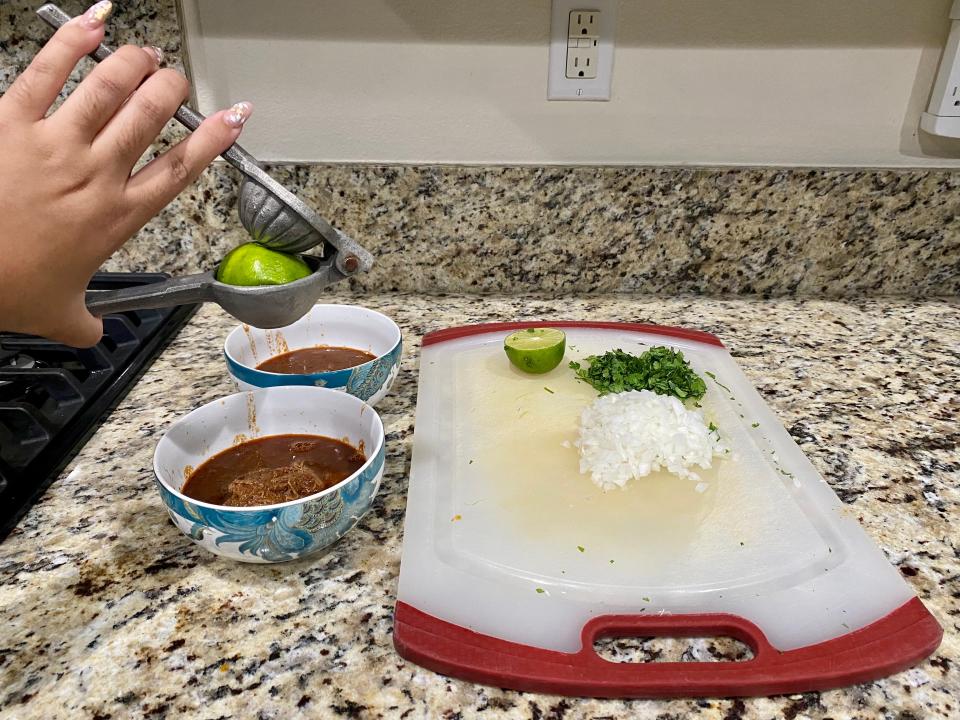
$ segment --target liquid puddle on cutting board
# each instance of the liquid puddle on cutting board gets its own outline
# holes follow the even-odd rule
[[[697,471],[707,488],[698,493],[695,482],[662,471],[631,481],[625,488],[604,492],[579,471],[579,456],[575,444],[581,410],[598,396],[593,388],[575,379],[566,362],[610,348],[588,346],[570,354],[559,368],[539,377],[521,373],[507,363],[500,348],[485,346],[461,355],[456,373],[458,405],[456,469],[453,479],[453,507],[458,516],[453,541],[463,551],[518,574],[544,575],[566,582],[636,585],[674,586],[696,580],[696,584],[728,584],[756,574],[758,568],[798,561],[790,538],[820,539],[810,524],[785,497],[782,481],[772,478],[769,466],[751,455],[715,461],[711,469]],[[741,430],[734,408],[716,400],[720,393],[709,393],[702,401],[704,418],[726,428]]]

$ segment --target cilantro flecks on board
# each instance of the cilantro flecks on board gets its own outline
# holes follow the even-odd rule
[[[602,395],[633,390],[647,390],[664,395],[671,395],[683,401],[701,399],[706,391],[706,384],[693,370],[681,352],[666,347],[659,346],[648,349],[638,357],[617,349],[601,355],[585,358],[590,367],[583,368],[578,362],[570,362],[569,367],[574,371],[579,379],[591,385]]]

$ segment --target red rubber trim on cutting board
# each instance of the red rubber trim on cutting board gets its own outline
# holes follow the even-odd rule
[[[783,653],[774,648],[755,624],[738,616],[725,614],[654,615],[611,615],[594,618],[582,629],[582,650],[573,654],[536,648],[479,634],[424,613],[398,600],[394,620],[394,644],[399,654],[412,662],[445,675],[488,685],[526,691],[578,696],[625,698],[631,697],[752,696],[818,691],[872,680],[906,669],[934,651],[942,639],[943,630],[917,597],[866,627],[834,639]],[[754,659],[742,662],[689,662],[615,663],[604,660],[592,650],[597,637],[691,637],[719,635],[734,637],[752,647]]]
[[[604,329],[662,335],[695,341],[719,347],[724,347],[719,338],[707,332],[684,328],[648,324],[609,322],[571,321],[539,321],[535,322],[516,322],[479,324],[449,328],[431,332],[423,337],[422,346],[427,346],[474,335],[498,332],[506,332],[533,327],[581,328]]]

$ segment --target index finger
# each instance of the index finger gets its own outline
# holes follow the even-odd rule
[[[43,118],[59,94],[73,69],[81,58],[95,49],[104,37],[104,22],[112,11],[112,3],[108,0],[101,0],[86,11],[82,16],[74,18],[59,29],[37,54],[26,70],[13,83],[7,93],[13,101],[14,112],[24,118],[36,120]]]
[[[228,110],[215,113],[204,120],[197,129],[164,154],[152,160],[133,175],[127,182],[126,193],[133,211],[129,218],[136,225],[130,229],[131,235],[164,207],[178,194],[197,178],[208,165],[236,141],[246,120],[250,117],[254,106],[248,102],[239,102]]]

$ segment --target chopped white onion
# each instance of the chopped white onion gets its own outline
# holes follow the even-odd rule
[[[606,490],[625,486],[632,478],[640,478],[663,469],[680,477],[700,482],[700,478],[692,468],[710,469],[713,457],[730,452],[717,431],[707,426],[700,412],[686,408],[677,398],[644,390],[611,394],[600,397],[582,412],[579,439],[576,444],[580,453],[580,473],[590,474],[594,483]],[[705,490],[707,485],[700,483],[697,492]]]

